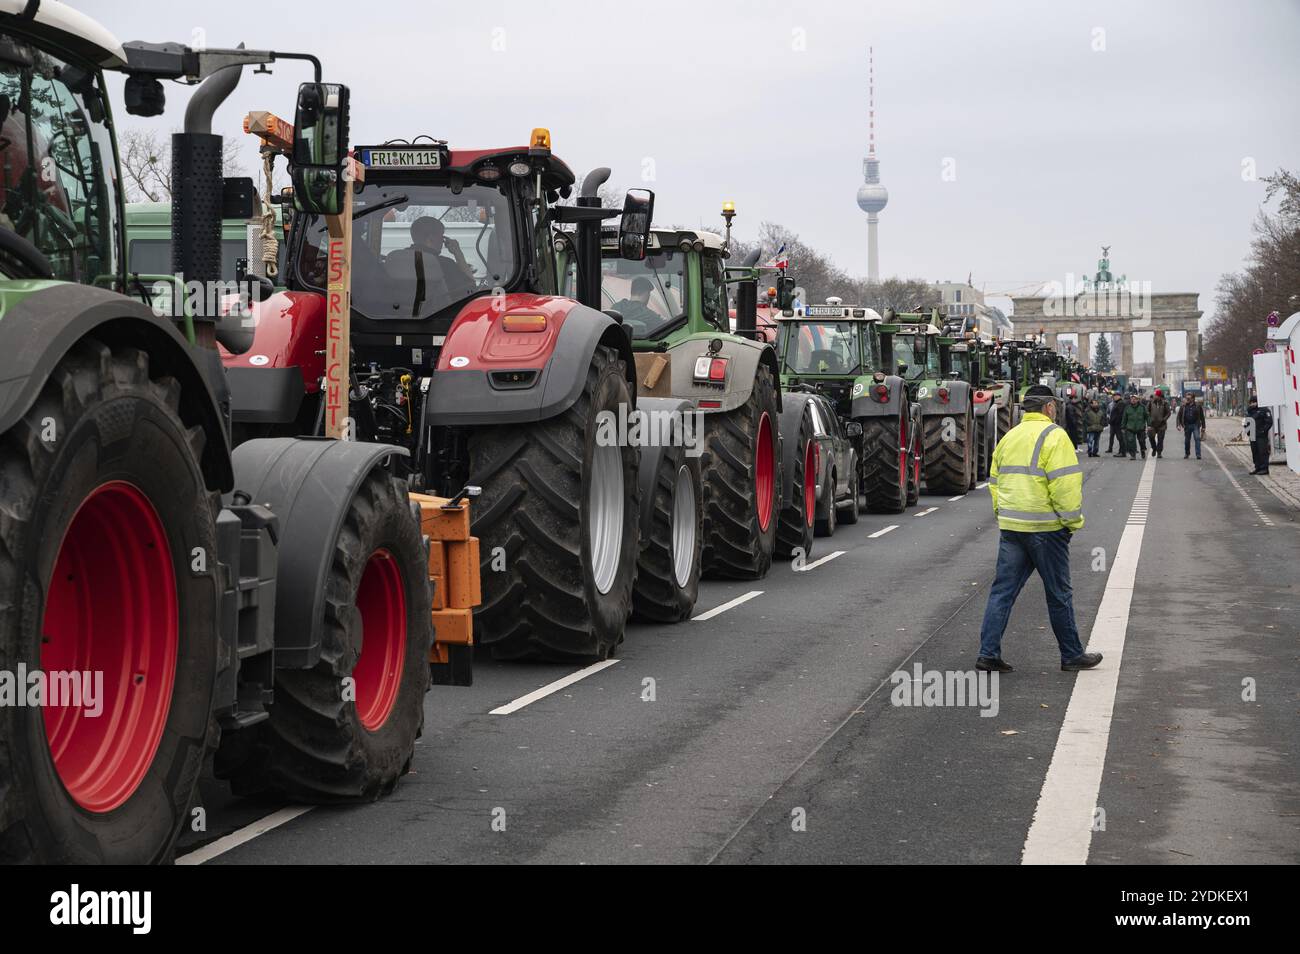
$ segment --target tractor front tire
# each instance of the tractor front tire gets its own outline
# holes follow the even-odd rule
[[[202,767],[219,734],[211,715],[218,663],[219,587],[215,521],[220,498],[206,487],[199,463],[207,435],[183,420],[179,382],[158,372],[145,352],[88,338],[78,342],[54,369],[30,411],[0,438],[0,662],[2,670],[69,674],[99,699],[79,698],[66,705],[0,705],[0,863],[133,864],[170,861],[191,807]]]
[[[632,597],[633,618],[643,622],[676,623],[691,616],[698,597],[703,539],[702,498],[703,493],[700,458],[687,453],[687,447],[675,444],[664,449],[654,480],[650,531],[642,541]]]

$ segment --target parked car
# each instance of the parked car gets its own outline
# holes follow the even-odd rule
[[[857,455],[850,430],[862,426],[850,421],[843,421],[836,415],[833,404],[827,397],[819,393],[813,396],[811,407],[818,450],[818,464],[815,531],[818,536],[832,536],[839,521],[852,525],[858,521],[861,493]]]

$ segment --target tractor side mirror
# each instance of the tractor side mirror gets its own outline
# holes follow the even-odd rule
[[[782,276],[777,279],[777,307],[783,311],[792,309],[795,298],[795,278]]]
[[[295,210],[334,216],[342,212],[344,191],[347,186],[343,172],[348,140],[349,98],[348,87],[336,84],[303,83],[299,88],[295,117],[293,152],[293,177]]]
[[[850,438],[857,438],[862,436],[864,432],[862,424],[854,421],[849,421],[845,427],[845,433]]]
[[[654,191],[639,188],[627,191],[619,228],[619,247],[621,258],[637,262],[645,259],[648,246],[654,206]]]

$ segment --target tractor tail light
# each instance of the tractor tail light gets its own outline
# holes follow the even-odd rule
[[[725,382],[729,358],[706,356],[698,357],[695,363],[693,376],[695,381],[700,383],[721,384]]]
[[[878,384],[873,390],[874,395],[876,400],[881,403],[886,403],[889,399],[889,389],[887,385],[883,384]]]
[[[502,320],[502,327],[505,332],[528,333],[544,332],[548,324],[544,315],[524,314],[506,314]]]
[[[939,398],[942,403],[948,403],[949,399],[949,393],[948,389],[944,387],[940,387],[937,392]]]

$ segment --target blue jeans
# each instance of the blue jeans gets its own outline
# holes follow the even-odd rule
[[[1195,439],[1196,458],[1201,460],[1201,437],[1199,429],[1194,428],[1184,428],[1185,457],[1189,456],[1192,440]]]
[[[1049,616],[1063,662],[1074,659],[1085,652],[1079,638],[1073,609],[1069,557],[1070,532],[1066,528],[1053,531],[1035,532],[1001,531],[995,580],[989,596],[981,632],[979,653],[981,657],[1000,658],[1002,640],[1013,605],[1030,575],[1037,570],[1044,584]]]
[[[1099,453],[1099,443],[1101,432],[1093,432],[1089,431],[1087,435],[1087,450],[1089,455],[1095,455]]]

